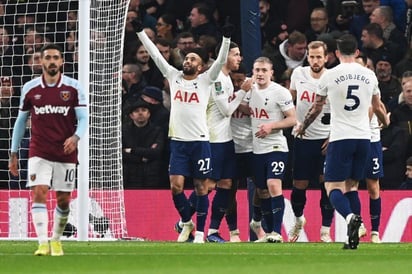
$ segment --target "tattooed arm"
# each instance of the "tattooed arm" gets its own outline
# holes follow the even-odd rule
[[[305,131],[311,124],[321,112],[326,100],[326,96],[322,96],[317,94],[314,103],[308,111],[302,124],[298,125],[296,132],[298,137],[302,137],[305,133]]]

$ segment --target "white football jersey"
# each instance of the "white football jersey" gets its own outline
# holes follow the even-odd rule
[[[369,108],[371,104],[372,95],[379,95],[378,81],[373,71],[356,63],[342,63],[337,66],[327,71],[321,76],[318,87],[317,93],[322,96],[328,96],[331,110],[331,128],[330,141],[346,139],[370,139],[371,135],[369,121]]]
[[[170,87],[171,108],[170,112],[169,129],[169,137],[174,140],[187,141],[209,141],[209,131],[207,125],[206,109],[209,101],[210,93],[210,86],[217,78],[221,69],[226,61],[230,43],[230,39],[223,37],[222,44],[217,58],[210,68],[205,72],[199,75],[196,79],[186,81],[183,77],[183,72],[176,69],[167,62],[157,48],[144,32],[139,32],[138,37],[163,75],[168,79]]]
[[[298,123],[303,123],[305,116],[309,109],[313,104],[315,100],[316,95],[316,91],[319,80],[312,77],[310,73],[311,69],[308,65],[304,67],[298,67],[294,69],[291,78],[290,89],[296,91],[296,117]],[[329,105],[329,100],[327,99],[322,111],[309,127],[306,129],[305,134],[302,138],[305,139],[309,139],[313,140],[318,139],[325,139],[329,137],[330,130],[330,126],[322,123],[321,121],[324,114],[330,112]]]
[[[210,139],[210,143],[223,143],[233,140],[230,125],[231,116],[241,102],[245,94],[245,91],[239,91],[235,97],[234,94],[234,88],[230,76],[225,74],[221,71],[217,79],[210,87],[210,91],[211,95],[207,109],[207,124],[209,129]]]
[[[380,128],[377,116],[374,114],[373,114],[370,121],[371,137],[371,142],[376,142],[380,141]]]
[[[231,120],[231,125],[232,135],[235,146],[235,153],[243,153],[252,152],[253,148],[253,141],[250,115],[245,114],[237,109],[232,115]],[[246,95],[247,98],[249,98],[250,91]],[[235,94],[239,92],[238,90]]]
[[[272,133],[263,138],[259,138],[255,137],[255,133],[259,130],[259,125],[276,121],[280,121],[284,119],[284,112],[293,108],[294,106],[290,92],[285,88],[277,83],[271,82],[267,88],[263,89],[259,89],[257,85],[253,85],[250,95],[249,104],[251,112],[251,119],[253,142],[253,153],[258,154],[262,154],[277,151],[284,152],[288,152],[288,148],[286,138],[283,134],[283,130],[272,130]]]

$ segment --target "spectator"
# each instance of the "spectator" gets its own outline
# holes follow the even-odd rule
[[[327,60],[325,66],[328,69],[332,68],[338,65],[339,64],[339,60],[336,55],[335,52],[337,48],[337,44],[336,40],[332,35],[332,33],[325,33],[327,34],[322,34],[317,37],[318,41],[323,41],[327,46]]]
[[[212,11],[207,4],[203,3],[194,4],[189,16],[190,24],[190,31],[193,35],[196,41],[201,35],[210,35],[215,37],[219,37],[217,27],[212,18]]]
[[[305,34],[307,38],[308,43],[312,41],[318,40],[318,38],[321,34],[325,34],[330,32],[334,30],[334,28],[329,25],[328,18],[327,10],[326,9],[322,7],[323,8],[315,8],[312,12],[310,16],[310,28],[306,30]]]
[[[347,31],[354,17],[355,16],[361,13],[360,2],[361,0],[350,1],[334,0],[329,0],[327,4],[329,13],[331,18],[330,17],[330,22],[334,24],[339,31]]]
[[[383,154],[383,162],[384,176],[379,180],[380,182],[381,189],[397,189],[403,180],[405,172],[405,161],[407,152],[408,142],[408,136],[407,132],[397,125],[391,122],[388,128],[382,129],[381,134],[381,139]]]
[[[17,116],[18,110],[19,102],[18,98],[13,96],[13,91],[12,80],[10,76],[7,76],[7,72],[3,72],[3,76],[0,77],[0,144],[0,187],[3,188],[3,187],[8,188],[8,184],[3,184],[9,180],[8,165],[10,142],[12,134],[12,127]]]
[[[269,58],[269,59],[273,60],[276,55],[279,54],[279,45],[281,44],[288,38],[289,34],[287,25],[283,23],[271,23],[265,27],[265,36],[266,40],[263,44],[262,51],[262,55]]]
[[[400,83],[397,78],[392,75],[392,61],[388,55],[384,54],[377,61],[375,68],[375,73],[379,82],[379,88],[381,92],[381,99],[385,106],[388,106],[389,102],[398,97],[398,95],[402,92],[402,88]]]
[[[171,54],[175,56],[175,57],[177,69],[182,69],[182,65],[184,58],[189,51],[193,49],[196,45],[194,37],[192,33],[188,32],[183,32],[176,36],[176,47]]]
[[[407,43],[403,33],[397,28],[393,21],[393,13],[391,7],[387,6],[380,6],[373,10],[372,14],[370,16],[370,23],[376,23],[380,25],[383,31],[383,36],[384,40],[393,42],[393,43],[397,44],[402,51],[401,55],[404,55],[407,47],[406,45]]]
[[[320,7],[324,7],[323,3],[319,0],[284,0],[280,1],[272,1],[271,10],[273,13],[273,18],[278,18],[280,22],[285,22],[285,23],[291,31],[296,30],[302,33],[309,28],[310,16],[311,12],[316,8]]]
[[[407,0],[380,0],[380,5],[383,6],[388,6],[392,9],[393,13],[394,22],[399,30],[402,32],[406,31],[405,30],[406,18],[407,6],[405,2],[407,2]]]
[[[289,38],[282,43],[279,47],[279,54],[276,55],[272,61],[276,82],[280,83],[283,72],[289,69],[293,69],[299,66],[303,65],[306,58],[307,50],[307,41],[306,36],[302,33],[297,31],[293,31],[289,36]]]
[[[407,10],[406,17],[405,36],[407,41],[408,47],[409,48],[411,48],[412,44],[412,0],[405,0],[406,4],[407,2]]]
[[[143,89],[148,85],[142,75],[141,67],[137,64],[124,64],[122,72],[122,78],[125,84],[125,90],[122,96],[122,103],[123,121],[128,120],[128,111],[131,105],[138,100],[141,96]]]
[[[169,120],[170,113],[163,105],[163,101],[162,90],[154,86],[146,86],[143,90],[141,96],[142,100],[149,104],[151,111],[151,121],[153,124],[162,128],[166,136],[167,136]]]
[[[412,132],[411,128],[412,118],[412,81],[407,81],[402,87],[402,93],[404,101],[397,106],[392,112],[390,116],[391,124],[392,124],[401,128],[406,132],[408,136],[407,147],[406,151],[407,151],[406,157],[412,156]],[[402,167],[405,164],[401,164]],[[404,157],[403,161],[406,159]]]
[[[163,85],[164,78],[160,71],[151,60],[151,58],[144,46],[139,42],[136,49],[135,53],[135,57],[137,62],[141,67],[142,68],[143,76],[145,79],[148,85],[155,86],[161,89],[163,89],[164,83]]]
[[[362,31],[362,35],[361,39],[363,44],[363,51],[367,57],[371,58],[375,66],[381,56],[387,54],[390,58],[394,64],[400,61],[402,57],[402,52],[399,47],[399,46],[389,41],[385,41],[383,38],[383,33],[382,29],[378,23],[372,23],[365,26]]]
[[[412,157],[409,157],[406,162],[406,171],[405,176],[406,174],[406,179],[401,185],[399,188],[399,189],[403,189],[412,190]]]
[[[11,67],[13,75],[22,75],[23,56],[22,56],[21,52],[15,51],[19,48],[15,48],[12,44],[12,40],[7,29],[4,27],[0,27],[0,67]],[[16,90],[16,95],[20,94],[19,90]],[[18,85],[20,86],[21,84],[19,81]]]
[[[167,182],[162,181],[161,172],[163,151],[165,144],[165,139],[163,130],[150,122],[150,105],[143,100],[139,100],[130,107],[129,116],[132,122],[125,125],[123,129],[122,137],[123,155],[123,167],[124,187],[127,189],[168,187]]]
[[[155,25],[156,27],[156,18],[146,13],[145,9],[143,8],[142,10],[140,0],[130,0],[128,10],[130,11],[134,11],[137,13],[137,17],[142,23],[144,27],[148,27],[152,29],[154,31],[156,30]]]
[[[362,2],[363,12],[354,15],[352,20],[350,24],[349,31],[352,34],[357,38],[359,47],[361,50],[362,46],[362,40],[361,42],[362,31],[363,27],[369,24],[370,22],[370,18],[369,18],[374,9],[376,9],[380,4],[380,0],[362,0]]]
[[[177,25],[175,17],[171,14],[164,14],[159,17],[157,21],[156,26],[157,37],[160,38],[164,39],[170,43],[172,43],[174,40],[177,30]]]

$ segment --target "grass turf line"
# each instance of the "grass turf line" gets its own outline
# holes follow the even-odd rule
[[[138,242],[128,241],[106,242],[63,242],[65,255],[61,257],[37,257],[32,255],[37,246],[35,241],[0,241],[0,273],[7,273],[120,273],[177,273],[181,274],[190,273],[200,274],[231,273],[239,274],[244,273],[291,273],[308,274],[331,273],[336,274],[371,273],[375,274],[382,273],[404,274],[411,273],[412,265],[412,243],[388,244],[377,244],[361,243],[358,250],[341,250],[342,243],[325,244],[319,243],[301,243],[265,244],[255,243],[199,244],[164,242]]]

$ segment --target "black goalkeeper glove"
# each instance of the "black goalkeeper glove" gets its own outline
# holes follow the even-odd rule
[[[131,22],[131,23],[135,32],[139,32],[143,31],[143,25],[140,19],[136,18]]]
[[[222,33],[224,37],[229,38],[230,38],[235,29],[235,26],[229,22],[229,19],[227,18],[225,23],[223,27],[222,28]]]

